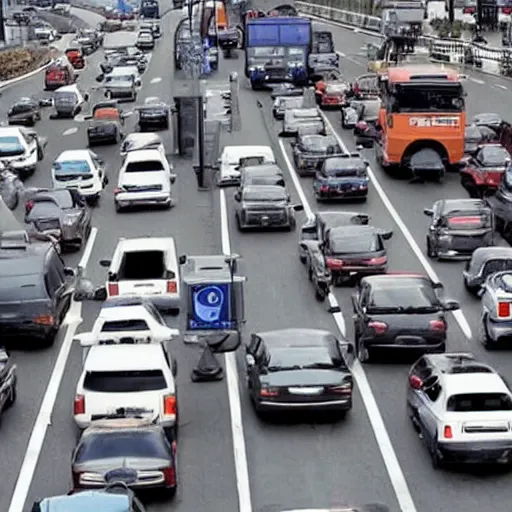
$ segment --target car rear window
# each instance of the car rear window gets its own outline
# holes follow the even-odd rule
[[[35,219],[51,218],[60,217],[61,211],[60,207],[56,203],[52,201],[41,201],[35,203],[28,216],[28,220]]]
[[[46,299],[47,295],[40,274],[34,274],[32,275],[23,275],[19,276],[15,275],[3,276],[0,277],[0,313],[2,308],[1,304],[18,302],[28,300],[35,300]]]
[[[161,162],[157,160],[146,160],[148,161],[132,162],[127,164],[125,172],[129,173],[132,172],[144,172],[161,171],[165,170]]]
[[[460,394],[451,396],[447,402],[447,410],[453,412],[474,412],[497,411],[508,411],[512,410],[512,400],[509,395],[502,393],[475,393],[473,394]]]
[[[129,320],[122,320],[106,322],[103,325],[101,331],[104,332],[133,331],[149,330],[147,323],[143,320],[137,319],[131,319]]]
[[[149,370],[139,371],[132,370],[128,371],[87,372],[84,381],[84,389],[93,392],[116,393],[130,393],[161,390],[166,389],[167,385],[165,378],[161,370]]]
[[[81,443],[75,455],[75,463],[79,464],[91,461],[115,458],[137,457],[148,458],[157,458],[168,459],[170,455],[163,438],[158,432],[138,431],[134,430],[124,431],[117,430],[110,432],[104,432],[87,436]]]

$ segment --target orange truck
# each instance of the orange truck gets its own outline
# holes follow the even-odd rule
[[[410,64],[396,67],[390,67],[378,77],[382,100],[382,106],[379,117],[381,135],[375,146],[377,158],[383,167],[396,167],[404,169],[410,168],[411,157],[421,150],[428,148],[433,150],[440,156],[445,168],[460,165],[463,160],[466,118],[465,109],[465,94],[461,81],[461,76],[454,70],[439,66]]]

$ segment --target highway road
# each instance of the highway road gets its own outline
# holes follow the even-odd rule
[[[263,512],[301,507],[323,507],[372,502],[386,503],[393,511],[420,512],[507,510],[512,497],[509,473],[502,472],[433,471],[428,454],[407,420],[405,409],[407,362],[354,366],[357,385],[354,408],[345,421],[336,423],[262,424],[249,407],[244,387],[241,350],[235,367],[228,365],[226,381],[212,384],[191,384],[188,374],[199,355],[196,349],[176,341],[173,353],[179,364],[178,384],[180,391],[179,490],[175,503],[150,503],[148,512],[162,512],[171,508],[183,512],[208,508],[214,511]],[[120,160],[117,146],[96,149],[109,166],[110,183],[93,217],[98,232],[85,252],[86,274],[99,285],[106,276],[97,261],[111,255],[119,236],[174,235],[181,253],[202,254],[229,250],[242,254],[247,275],[247,332],[288,327],[324,327],[352,339],[350,289],[336,288],[331,301],[340,305],[342,315],[328,314],[326,304],[318,304],[297,255],[298,233],[238,233],[235,227],[233,191],[198,192],[190,163],[176,159],[176,206],[169,212],[115,213],[112,196]],[[93,303],[77,307],[52,350],[13,352],[19,371],[18,404],[3,417],[0,450],[0,510],[12,512],[27,510],[35,499],[67,492],[70,482],[69,458],[77,436],[72,417],[72,401],[81,366],[81,348],[70,343],[79,315],[83,320],[79,332],[90,328],[99,307]],[[462,313],[450,319],[449,350],[470,350],[498,368],[505,375],[512,373],[512,361],[509,353],[484,353],[478,341],[480,305],[462,288],[461,263],[434,263],[425,259],[425,237],[428,221],[421,211],[440,198],[466,197],[456,175],[448,175],[444,184],[413,185],[390,178],[379,169],[370,150],[364,152],[372,167],[372,186],[367,204],[345,207],[370,212],[375,225],[392,228],[395,233],[389,245],[390,270],[420,271],[435,275],[445,284],[446,295],[461,301]],[[240,95],[242,130],[224,137],[223,144],[271,144],[287,176],[292,197],[316,211],[310,180],[294,177],[288,143],[278,141],[279,126],[271,120],[269,95],[251,92],[241,78]],[[138,100],[157,95],[168,103],[182,84],[175,83],[171,63],[173,31],[180,15],[173,12],[161,21],[164,35],[154,51]],[[85,126],[76,122],[43,120],[36,129],[50,138],[46,156],[29,185],[49,186],[51,162],[62,150],[86,146]],[[474,74],[466,82],[469,115],[485,111],[501,112],[508,119],[512,118],[505,80]],[[342,59],[343,73],[350,80],[366,71],[360,51],[368,36],[341,29],[333,29],[338,49],[348,57]],[[0,118],[17,96],[42,94],[42,74],[2,91]],[[92,89],[101,52],[89,57],[79,82],[94,93],[91,103],[102,95]],[[332,112],[326,116],[345,147],[354,150],[352,134],[340,129],[340,114]],[[243,54],[236,59],[222,61],[218,79],[225,79],[235,69],[242,78]],[[70,265],[76,265],[82,254],[66,257]],[[170,151],[170,133],[161,134]],[[22,470],[22,482],[16,487],[18,472]],[[179,320],[169,318],[170,323],[183,326]]]

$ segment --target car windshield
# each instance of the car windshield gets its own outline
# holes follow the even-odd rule
[[[141,319],[130,319],[128,320],[124,320],[108,321],[104,323],[101,329],[101,332],[108,332],[131,331],[143,331],[150,330],[145,320]]]
[[[24,154],[24,148],[18,136],[6,136],[4,137],[0,137],[0,156],[13,156],[19,154]]]
[[[75,93],[71,92],[56,92],[55,95],[55,101],[58,103],[67,103],[72,104],[77,102],[77,97]]]
[[[113,458],[121,458],[132,457],[169,459],[169,452],[160,433],[149,431],[131,429],[124,431],[117,430],[110,432],[103,432],[87,436],[80,444],[75,456],[75,463],[79,464],[91,461],[103,460]]]
[[[333,369],[338,366],[333,362],[331,355],[327,347],[288,347],[284,348],[272,349],[268,366],[268,371],[278,371],[308,369]]]
[[[362,120],[372,121],[378,119],[379,115],[380,105],[380,101],[366,101],[362,103]]]
[[[243,201],[271,202],[286,201],[287,198],[286,193],[283,189],[273,189],[271,190],[244,190],[243,195]]]
[[[512,400],[509,395],[502,393],[472,393],[470,394],[464,394],[452,395],[447,401],[447,411],[454,412],[475,412],[498,411],[512,411]]]
[[[329,136],[315,135],[302,136],[301,142],[302,146],[312,151],[326,151],[330,148],[338,149],[338,143]]]
[[[84,380],[84,389],[94,392],[117,393],[132,393],[162,390],[167,388],[166,379],[161,370],[150,370],[138,371],[134,370],[132,371],[87,371]]]
[[[348,89],[347,85],[343,83],[338,83],[340,84],[328,84],[326,87],[325,92],[328,96],[330,94],[334,95],[341,94],[345,93]]]
[[[30,221],[36,219],[51,218],[60,217],[61,213],[61,209],[55,202],[51,201],[39,201],[34,204],[27,218]]]
[[[414,309],[439,310],[440,303],[431,284],[425,280],[404,278],[396,278],[392,283],[381,284],[374,283],[372,287],[368,304],[368,310],[372,311],[382,309],[402,309],[407,310]]]
[[[69,161],[65,161],[55,162],[53,168],[56,175],[79,175],[90,174],[91,170],[90,166],[88,162],[83,160],[71,160]]]
[[[330,246],[333,253],[340,254],[346,254],[369,253],[382,250],[382,245],[378,236],[373,233],[355,233],[357,234],[346,235],[335,237],[330,240]]]
[[[128,163],[125,170],[126,173],[155,172],[158,171],[164,171],[164,168],[162,162],[155,160],[148,160],[142,161],[132,162]]]

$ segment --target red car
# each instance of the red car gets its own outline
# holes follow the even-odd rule
[[[349,89],[349,85],[347,83],[340,81],[332,82],[318,81],[315,86],[315,93],[317,104],[322,108],[340,108],[346,102],[346,94]]]
[[[467,158],[466,165],[460,172],[462,185],[468,192],[471,198],[482,198],[494,194],[499,186],[505,172],[511,164],[512,158],[509,152],[500,144],[487,144],[479,148],[475,155]]]

